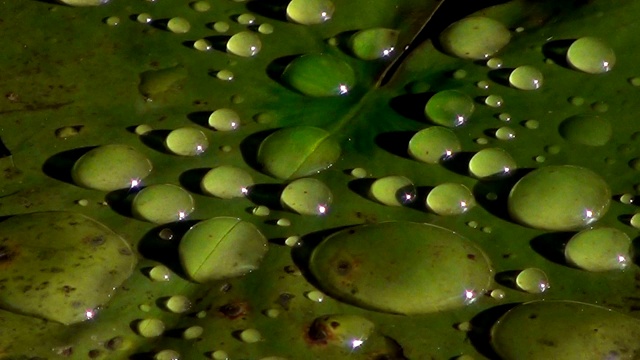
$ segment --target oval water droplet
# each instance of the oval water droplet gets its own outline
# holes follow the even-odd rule
[[[212,49],[212,45],[210,41],[206,39],[198,39],[193,43],[193,47],[197,50],[202,51],[208,51]]]
[[[157,281],[168,281],[171,279],[172,273],[169,268],[163,265],[157,265],[152,268],[149,272],[149,276],[152,280]]]
[[[205,12],[210,10],[212,8],[211,7],[210,3],[206,1],[201,0],[199,1],[195,1],[190,4],[193,10],[197,11],[198,12]]]
[[[250,186],[255,185],[252,177],[246,170],[230,165],[222,165],[208,171],[202,179],[201,184],[201,188],[203,192],[220,198],[227,199],[246,196]]]
[[[505,126],[498,128],[495,133],[495,135],[497,139],[506,141],[515,139],[516,138],[516,134],[515,130],[509,127]]]
[[[428,118],[436,124],[451,127],[459,126],[465,124],[473,113],[475,107],[473,101],[468,95],[456,90],[444,90],[433,95],[428,101],[425,107],[425,113]]]
[[[307,215],[326,215],[328,212],[333,199],[332,193],[328,186],[319,180],[311,178],[301,178],[293,181],[286,186],[283,191],[280,198],[281,203],[286,207],[300,214]]]
[[[415,186],[411,180],[403,176],[388,176],[375,180],[372,184],[369,191],[369,194],[371,198],[385,205],[392,206],[401,206],[409,204],[415,201],[417,191]]]
[[[245,329],[239,334],[240,340],[241,340],[246,343],[255,343],[260,341],[263,340],[261,333],[258,330],[254,329]]]
[[[435,312],[464,306],[474,301],[489,288],[492,281],[492,269],[485,254],[469,240],[447,229],[424,223],[398,222],[386,222],[377,224],[357,226],[342,230],[328,237],[314,249],[310,262],[310,270],[324,291],[348,303],[370,309],[393,313],[414,314]],[[383,261],[372,255],[385,253]]]
[[[228,41],[226,46],[228,52],[238,56],[245,57],[252,57],[258,54],[262,47],[262,43],[258,35],[253,32],[249,31],[242,31],[232,36]]]
[[[170,311],[176,313],[183,313],[187,311],[191,308],[192,303],[186,296],[180,295],[176,295],[168,298],[165,303],[165,307]]]
[[[521,271],[517,276],[515,280],[516,284],[518,288],[528,293],[537,294],[545,292],[549,287],[549,281],[546,274],[543,270],[536,268],[528,268]]]
[[[492,94],[492,95],[487,96],[484,101],[486,105],[496,108],[501,107],[504,103],[504,102],[503,98],[499,95]]]
[[[105,191],[110,191],[132,187],[132,180],[140,181],[148,176],[152,169],[152,165],[149,159],[132,147],[127,145],[114,144],[101,146],[91,150],[78,159],[71,170],[71,174],[74,181],[77,185],[93,189]]]
[[[271,34],[274,32],[274,28],[273,25],[267,23],[263,23],[258,27],[258,31],[261,33],[266,35]]]
[[[559,134],[568,141],[573,143],[591,146],[602,146],[608,143],[611,138],[613,133],[611,124],[606,120],[594,115],[577,115],[568,118],[561,123],[559,127]]]
[[[181,360],[180,353],[174,350],[169,349],[165,349],[158,352],[154,355],[154,360]]]
[[[168,150],[177,155],[186,156],[196,156],[201,154],[207,150],[209,143],[207,136],[200,130],[192,127],[183,127],[171,131],[167,136],[165,140],[165,145]]]
[[[603,228],[590,229],[584,230],[573,236],[566,245],[565,250],[565,257],[569,263],[575,266],[588,271],[599,271],[620,270],[629,266],[632,260],[631,253],[631,240],[628,235],[617,229],[609,227],[601,227]]]
[[[62,3],[71,6],[76,6],[80,7],[87,6],[98,6],[106,4],[111,0],[58,0]]]
[[[427,207],[437,214],[446,216],[451,215],[459,215],[465,213],[476,205],[476,202],[474,197],[470,190],[464,185],[457,183],[445,183],[435,186],[429,193],[426,200]]]
[[[224,81],[230,81],[234,79],[234,74],[232,71],[225,69],[218,71],[216,75],[217,78]]]
[[[244,25],[246,26],[255,24],[256,20],[256,19],[255,15],[248,13],[243,13],[245,14],[241,14],[237,17],[237,21],[240,25]]]
[[[587,73],[594,74],[604,73],[610,71],[616,63],[616,57],[614,51],[607,45],[599,39],[591,37],[584,37],[574,41],[568,49],[566,57],[569,64],[576,69]]]
[[[510,73],[509,80],[510,84],[514,87],[518,89],[525,90],[535,90],[539,88],[543,85],[543,76],[540,70],[532,66],[519,66]]]
[[[227,22],[221,21],[217,21],[219,22],[215,22],[213,26],[213,29],[218,32],[221,33],[227,32],[229,30],[230,26]]]
[[[486,65],[488,68],[496,70],[502,68],[503,64],[503,60],[499,58],[492,58],[488,60],[487,59]]]
[[[320,97],[344,95],[348,93],[355,84],[356,80],[355,72],[349,64],[339,58],[326,54],[307,54],[297,58],[287,65],[282,75],[283,82],[301,93],[309,96]]]
[[[326,342],[327,344],[344,348],[350,351],[352,351],[361,346],[371,337],[375,329],[374,323],[362,316],[354,315],[334,314],[332,315],[327,315],[316,318],[312,323],[309,329],[309,337],[314,340]]]
[[[222,108],[216,110],[209,116],[208,123],[211,127],[219,131],[232,131],[237,129],[240,125],[240,118],[237,112],[231,109],[226,108]]]
[[[454,23],[445,29],[440,36],[440,42],[445,51],[455,56],[465,59],[481,60],[486,59],[498,52],[509,43],[511,36],[510,32],[503,24],[496,20],[490,18],[477,16],[474,16],[465,18]]]
[[[153,223],[162,224],[183,220],[189,216],[195,210],[195,203],[193,197],[185,190],[178,186],[170,184],[160,184],[146,187],[136,194],[132,202],[132,212],[136,217]]]
[[[512,218],[522,224],[534,228],[547,230],[566,231],[578,229],[593,223],[601,218],[609,208],[611,192],[606,182],[599,175],[588,169],[576,166],[564,165],[560,166],[549,166],[535,170],[528,174],[518,181],[509,194],[508,205],[509,212]]]
[[[204,331],[203,327],[199,326],[191,326],[184,330],[182,337],[187,340],[194,340],[198,339],[202,335]]]
[[[398,38],[398,31],[396,30],[384,28],[374,28],[370,29],[359,31],[352,36],[350,40],[350,44],[351,50],[356,57],[365,60],[373,60],[390,56],[394,51]]]
[[[164,332],[165,328],[165,324],[161,320],[154,318],[149,318],[141,320],[137,323],[136,329],[139,334],[144,337],[147,338],[160,337]]]
[[[479,151],[472,157],[469,163],[469,172],[474,176],[480,179],[486,179],[499,178],[513,173],[517,168],[517,164],[511,155],[506,151],[500,148],[487,148]]]
[[[167,27],[171,32],[179,34],[183,34],[188,32],[190,30],[191,26],[188,20],[185,19],[181,17],[175,17],[170,19],[167,23]]]
[[[192,279],[201,283],[234,277],[241,276],[258,268],[261,261],[267,251],[267,240],[257,228],[251,223],[230,217],[218,217],[203,221],[193,226],[183,237],[179,246],[180,261],[187,275]]]
[[[456,153],[461,151],[461,145],[459,140],[453,131],[444,127],[437,126],[433,126],[428,128],[421,130],[414,135],[409,142],[408,149],[409,155],[418,160],[431,164],[437,164],[452,157]]]
[[[294,22],[305,25],[309,25],[320,24],[329,20],[332,16],[335,10],[335,7],[332,1],[328,0],[292,0],[288,5],[286,9],[287,17]]]

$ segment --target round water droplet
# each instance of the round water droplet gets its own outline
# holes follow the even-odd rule
[[[301,93],[309,96],[320,97],[344,95],[348,93],[356,83],[356,79],[355,72],[349,64],[339,58],[326,54],[307,54],[297,58],[287,65],[282,75],[282,80],[291,87]]]
[[[139,23],[144,24],[149,24],[153,21],[153,17],[150,14],[146,13],[141,13],[137,15],[136,19]]]
[[[136,329],[138,333],[142,336],[146,338],[151,338],[160,336],[164,333],[165,329],[165,325],[161,320],[153,318],[149,318],[141,320],[137,323]]]
[[[152,169],[152,165],[149,159],[129,145],[105,145],[92,149],[77,160],[71,171],[72,178],[77,185],[96,190],[109,191],[131,187],[133,179],[138,182],[147,177],[150,173]]]
[[[267,240],[253,224],[230,217],[217,217],[197,223],[184,235],[179,245],[180,261],[187,275],[192,279],[201,283],[234,277],[241,276],[258,268],[261,261],[267,251]]]
[[[591,104],[591,108],[595,111],[601,113],[607,112],[609,108],[609,106],[606,102],[602,101],[597,101]]]
[[[630,225],[637,229],[640,229],[640,214],[635,214],[631,217],[630,221]]]
[[[303,25],[309,25],[320,24],[329,20],[332,16],[335,10],[334,4],[329,0],[292,0],[288,5],[286,9],[287,16],[290,20]]]
[[[252,177],[246,170],[234,166],[226,165],[222,165],[208,171],[202,179],[201,184],[201,188],[203,192],[220,198],[227,199],[238,197],[243,197],[247,195],[249,187],[255,184]]]
[[[485,99],[485,104],[491,107],[497,108],[502,106],[504,102],[503,98],[502,97],[498,95],[493,94],[488,96]]]
[[[209,116],[208,123],[211,127],[219,131],[232,131],[237,129],[240,125],[240,118],[237,112],[231,109],[226,108],[222,108],[216,110]],[[233,75],[230,76],[233,78]]]
[[[436,164],[442,161],[450,158],[456,153],[461,151],[461,145],[456,135],[452,130],[438,126],[434,126],[419,131],[409,140],[408,151],[409,155],[418,160],[431,164]]]
[[[628,235],[621,231],[610,227],[601,227],[603,228],[590,229],[584,230],[573,236],[566,245],[565,250],[565,256],[568,262],[584,270],[597,272],[598,271],[620,270],[629,266],[632,260],[631,253],[631,240]]]
[[[97,6],[106,4],[111,0],[57,0],[64,4],[71,6]]]
[[[568,49],[566,57],[569,64],[576,69],[587,73],[594,74],[604,73],[610,71],[616,63],[616,57],[614,51],[610,47],[600,40],[592,37],[584,37],[574,41]]]
[[[428,101],[425,107],[425,113],[428,118],[436,124],[450,127],[454,127],[462,125],[467,122],[473,112],[475,107],[472,100],[468,95],[456,90],[445,90],[434,94]]]
[[[207,150],[209,143],[205,134],[201,131],[192,127],[183,127],[171,131],[167,136],[165,140],[165,145],[168,150],[175,154],[183,156],[196,156],[201,154]]]
[[[264,216],[268,216],[270,214],[270,210],[268,207],[261,205],[256,207],[255,207],[252,212],[254,215],[264,217]]]
[[[498,52],[510,41],[511,35],[508,29],[501,23],[493,19],[484,17],[474,16],[465,18],[454,23],[445,29],[440,36],[440,42],[445,51],[455,56],[465,59],[481,60],[486,59]]]
[[[219,22],[215,22],[213,26],[213,29],[218,32],[221,33],[227,32],[229,30],[230,26],[227,22],[221,21],[217,21]]]
[[[534,130],[539,128],[539,121],[535,120],[527,120],[524,125],[528,129]]]
[[[170,184],[161,184],[159,185],[152,185],[141,190],[134,198],[132,202],[132,212],[136,217],[154,223],[163,224],[186,219],[194,210],[195,206],[194,199],[187,191],[178,186]]]
[[[274,319],[278,317],[280,314],[280,310],[276,309],[269,309],[265,311],[265,315],[270,318]]]
[[[83,206],[87,206],[89,205],[89,201],[86,199],[81,199],[76,202],[79,205],[85,207]]]
[[[541,155],[534,157],[535,162],[542,163],[546,161],[546,157]]]
[[[152,268],[149,272],[149,276],[152,280],[157,281],[170,281],[172,274],[172,273],[169,268],[163,265],[157,265]]]
[[[191,308],[191,301],[186,297],[182,295],[176,295],[172,296],[166,300],[165,307],[170,311],[176,313],[183,313],[187,311]]]
[[[464,185],[456,183],[444,183],[433,188],[429,193],[426,200],[426,204],[428,208],[437,214],[445,216],[450,215],[457,215],[465,213],[476,205],[476,202],[474,197],[470,190]]]
[[[498,178],[513,173],[517,168],[517,164],[511,155],[506,151],[500,148],[489,148],[478,151],[472,158],[469,163],[469,170],[472,175],[480,179],[485,179]]]
[[[190,4],[193,10],[197,11],[198,12],[206,12],[210,10],[211,9],[211,5],[206,1],[201,0],[199,1],[195,1]]]
[[[276,224],[279,226],[286,227],[291,226],[291,221],[289,219],[285,218],[281,218],[277,220]]]
[[[514,87],[518,89],[525,90],[535,90],[541,87],[543,83],[543,76],[541,72],[536,68],[531,66],[519,66],[510,73],[509,80],[510,84]]]
[[[562,148],[558,145],[552,145],[545,147],[545,151],[546,151],[550,154],[556,154],[560,153],[561,149]]]
[[[310,262],[310,270],[324,291],[345,302],[365,308],[394,313],[413,314],[436,312],[461,307],[474,301],[487,290],[492,281],[492,270],[486,255],[469,240],[447,229],[424,223],[398,222],[386,222],[377,224],[357,226],[342,230],[328,237],[314,249]],[[371,255],[385,253],[383,261]]]
[[[118,26],[120,23],[120,18],[116,16],[112,16],[105,19],[105,23],[110,26]]]
[[[168,228],[163,228],[158,234],[159,237],[164,240],[172,240],[174,236],[174,234],[172,230]]]
[[[532,171],[517,182],[510,192],[508,203],[509,213],[513,219],[525,225],[535,228],[547,230],[566,231],[578,229],[593,223],[602,217],[609,208],[611,192],[605,180],[591,170],[576,166],[565,165],[561,166],[549,166]]]
[[[228,52],[243,57],[252,57],[256,55],[262,49],[262,44],[260,39],[258,35],[253,32],[249,31],[242,31],[232,36],[228,41],[226,46]]]
[[[137,125],[134,131],[137,135],[144,135],[152,131],[153,129],[150,125],[146,124]]]
[[[256,18],[253,14],[247,13],[246,13],[239,15],[237,18],[237,22],[242,25],[251,25],[255,24],[256,20]]]
[[[154,356],[154,360],[180,360],[180,353],[174,350],[167,349],[157,352]]]
[[[476,86],[480,89],[484,90],[488,90],[490,86],[489,82],[487,81],[482,80],[482,81],[477,82]]]
[[[229,360],[229,356],[228,356],[227,352],[226,352],[222,350],[216,350],[218,351],[214,351],[211,355],[211,358],[215,360]]]
[[[261,33],[266,35],[271,34],[274,32],[274,28],[273,25],[267,23],[263,23],[258,27],[258,31]]]
[[[375,326],[373,322],[361,316],[353,315],[333,314],[335,315],[326,315],[315,319],[311,325],[308,334],[310,338],[316,341],[322,341],[326,344],[345,348],[351,352],[364,345],[374,333]]]
[[[498,115],[498,119],[505,122],[510,122],[512,119],[511,115],[508,113],[501,113]]]
[[[167,24],[167,29],[174,33],[181,34],[187,33],[190,30],[191,26],[189,22],[185,19],[180,17],[174,17],[169,20]]]
[[[467,221],[467,226],[472,227],[470,228],[477,229],[479,225],[480,224],[476,221],[469,221],[468,223]]]
[[[546,273],[540,269],[536,268],[528,268],[521,271],[517,276],[515,280],[516,284],[518,288],[528,293],[537,294],[545,292],[549,287],[549,282]]]
[[[299,126],[279,130],[268,136],[261,144],[258,150],[257,161],[267,173],[283,180],[302,177],[314,174],[329,168],[339,158],[341,150],[339,145],[329,132],[319,128],[304,126]]]
[[[246,343],[254,343],[263,340],[262,336],[258,330],[254,329],[246,329],[241,332],[239,336],[242,341]]]
[[[640,86],[640,77],[633,77],[629,79],[629,83],[633,86],[637,86],[636,87]]]
[[[495,135],[497,139],[502,140],[512,140],[516,138],[516,131],[509,127],[504,126],[497,129]]]
[[[203,327],[199,326],[192,326],[186,329],[185,329],[182,335],[184,339],[190,340],[194,340],[199,338],[203,333],[204,331]]]
[[[491,69],[498,69],[502,68],[503,64],[503,63],[502,59],[498,58],[491,58],[486,62],[486,66],[490,68]]]
[[[475,139],[475,142],[480,145],[487,145],[489,142],[490,141],[486,138],[482,137]]]
[[[356,57],[365,60],[373,60],[390,56],[395,49],[398,38],[398,31],[396,30],[384,28],[374,28],[370,29],[359,31],[352,36],[350,40],[350,44],[351,50]]]
[[[310,291],[305,294],[308,299],[312,301],[320,303],[324,301],[324,299],[325,295],[322,292],[314,290],[315,291]]]
[[[223,69],[225,70],[220,70],[216,75],[217,78],[224,81],[230,81],[234,79],[234,73],[229,70]]]
[[[603,146],[612,138],[612,126],[608,121],[598,116],[592,115],[576,115],[564,120],[559,127],[559,131],[562,137],[566,139],[567,141],[579,144],[593,146]]]
[[[285,239],[285,245],[292,247],[298,246],[301,244],[299,236],[291,236]]]
[[[210,41],[206,39],[199,39],[194,42],[193,46],[196,50],[203,51],[208,51],[212,49],[212,45]]]
[[[416,188],[412,181],[403,176],[389,176],[378,179],[373,182],[369,191],[370,197],[385,205],[392,206],[402,206],[413,202],[416,197]]]
[[[280,200],[284,207],[288,208],[300,214],[307,215],[326,215],[329,210],[333,197],[331,190],[322,181],[311,178],[303,178],[290,182],[284,189],[281,195]]]
[[[454,71],[452,75],[453,78],[457,80],[460,80],[466,78],[467,74],[468,75],[466,70],[462,69],[457,69],[459,70]]]
[[[496,289],[492,291],[491,292],[490,294],[493,299],[500,300],[504,299],[506,295],[505,291],[501,289]]]
[[[466,321],[464,322],[463,322],[456,324],[455,328],[460,331],[467,332],[471,331],[473,328],[472,324],[470,322]]]
[[[368,173],[366,169],[362,168],[355,168],[351,170],[351,175],[356,178],[364,178],[368,176]]]
[[[584,104],[584,98],[576,96],[572,96],[574,97],[570,97],[569,100],[570,103],[575,106],[580,106]]]

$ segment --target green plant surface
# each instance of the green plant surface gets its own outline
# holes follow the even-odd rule
[[[112,0],[100,6],[75,7],[44,0],[14,0],[0,2],[0,167],[0,213],[6,225],[53,211],[95,219],[127,242],[138,258],[134,271],[99,307],[84,308],[60,294],[43,298],[45,312],[0,305],[0,359],[159,359],[176,357],[161,350],[174,350],[183,359],[244,359],[388,359],[517,358],[518,345],[533,358],[546,359],[548,352],[530,352],[541,328],[528,325],[527,308],[518,304],[539,300],[567,300],[597,305],[623,314],[594,310],[591,315],[612,340],[596,350],[630,359],[639,357],[621,332],[638,329],[640,273],[633,255],[620,253],[625,270],[592,272],[572,267],[564,258],[564,245],[577,232],[591,226],[616,228],[635,240],[639,232],[628,221],[637,210],[640,129],[637,125],[640,51],[637,45],[640,3],[632,1],[542,1],[480,2],[404,0],[334,0],[335,12],[325,23],[306,25],[287,20],[285,0],[207,0],[211,7],[179,0]],[[379,292],[392,277],[423,280],[401,261],[420,264],[419,250],[430,249],[424,260],[441,259],[439,284],[462,283],[457,271],[445,272],[460,256],[439,259],[453,249],[440,237],[432,245],[416,244],[415,226],[402,226],[403,222],[427,223],[456,232],[491,260],[493,281],[488,289],[461,289],[460,295],[469,297],[456,308],[408,315],[379,311],[332,290],[320,273],[310,271],[332,264],[311,264],[314,249],[328,237],[334,252],[343,250],[354,261],[337,264],[337,271],[359,269],[358,256],[366,256],[367,278]],[[234,217],[252,225],[270,242],[258,268],[243,276],[197,283],[189,279],[180,257],[179,241],[192,225],[217,217]],[[74,279],[93,279],[95,288],[106,291],[105,271],[84,272],[71,258],[82,252],[49,221],[41,221],[17,240],[0,233],[0,301],[6,297],[6,286],[19,286],[28,278],[43,277],[38,267],[20,267],[21,256],[46,257],[26,250],[55,242],[55,260]],[[436,164],[418,161],[407,151],[412,134],[439,123],[425,115],[425,106],[435,93],[452,89],[473,98],[474,110],[464,124],[451,128],[463,150]],[[82,155],[101,145],[128,145],[150,160],[154,170],[137,187],[103,191],[76,185],[71,168]],[[533,210],[547,225],[576,208],[590,211],[588,217],[568,227],[524,226],[509,215],[507,199],[516,182],[536,170],[553,165],[584,166],[595,176],[541,184],[544,189],[585,187],[590,196],[550,190]],[[510,30],[511,41],[494,56],[504,62],[501,69],[488,68],[486,61],[458,58],[447,53],[438,36],[448,25],[472,13],[496,20]],[[143,220],[130,207],[140,187],[161,184],[181,185],[194,199],[195,209],[191,214],[169,198],[159,198],[159,210],[173,211],[177,221],[157,225]],[[247,196],[224,199],[203,192],[200,182],[209,169],[225,165],[246,170],[254,184],[246,188]],[[459,183],[472,190],[476,205],[458,215],[439,216],[424,204],[430,189],[442,183]],[[279,200],[287,183],[306,176],[322,181],[331,192],[316,216],[295,212],[295,208],[309,209],[308,198]],[[599,73],[579,58],[565,58],[570,44],[583,36],[599,39],[615,53],[615,63],[608,52],[610,71]],[[587,327],[578,306],[556,301],[544,320],[555,335],[573,321]],[[347,227],[391,222],[370,247],[362,237],[362,253],[354,243],[336,244]],[[510,70],[527,65],[539,70],[544,78],[539,89],[509,86]],[[226,49],[231,36],[244,30],[256,35],[262,44],[254,57]],[[210,113],[223,107],[236,111],[241,122],[236,130],[216,131],[208,124]],[[477,160],[471,173],[468,165],[475,152],[500,147],[518,164],[503,174],[502,157]],[[206,135],[206,142],[187,138],[168,148],[164,142],[171,130],[192,127]],[[569,350],[576,344],[598,343],[583,333],[540,344]],[[522,287],[521,269],[542,269],[549,282]],[[493,323],[515,306],[502,325],[519,329],[490,342]],[[380,30],[379,43],[354,45],[353,34],[373,28]],[[128,162],[104,163],[104,176],[128,174]],[[168,31],[168,19],[184,17],[191,26],[186,33]],[[397,43],[390,55],[374,60],[363,60],[396,38]],[[201,249],[221,258],[219,244],[188,244],[191,252]],[[438,298],[437,294],[413,294],[406,304]],[[226,249],[237,233],[213,234]],[[504,103],[499,108],[486,105],[485,97],[498,94]],[[320,55],[293,70],[287,66],[306,55]],[[586,53],[598,55],[601,43],[588,40]],[[193,42],[206,38],[212,49],[197,51]],[[198,258],[214,278],[224,272]],[[254,14],[255,24],[241,25],[241,14]],[[598,212],[593,216],[585,199],[597,199]],[[222,69],[233,72],[230,82],[217,77]],[[579,346],[582,360],[598,353]],[[146,12],[154,19],[150,24],[136,20]],[[258,31],[261,24],[272,25],[272,34]],[[592,119],[586,128],[576,125],[576,119]],[[383,294],[398,304],[404,301],[393,293]],[[190,145],[196,156],[175,149]],[[608,189],[593,190],[601,177]],[[263,254],[252,253],[251,269]],[[90,256],[81,260],[107,267]],[[218,32],[221,21],[229,25],[228,31]],[[624,316],[624,328],[611,325]],[[377,39],[366,33],[358,41]],[[414,288],[430,288],[425,280]],[[24,299],[33,290],[22,287]],[[237,275],[236,264],[225,264]]]

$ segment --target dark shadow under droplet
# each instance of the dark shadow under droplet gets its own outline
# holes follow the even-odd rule
[[[65,182],[70,184],[74,184],[71,174],[71,170],[78,159],[83,155],[97,146],[93,146],[91,147],[84,147],[70,150],[59,153],[52,156],[46,160],[42,167],[43,172],[48,176],[57,180]]]

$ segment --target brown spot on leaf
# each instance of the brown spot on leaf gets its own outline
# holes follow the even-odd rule
[[[229,303],[224,305],[219,308],[219,312],[229,319],[234,320],[238,318],[246,316],[250,312],[250,308],[248,303],[244,301],[235,302]]]

